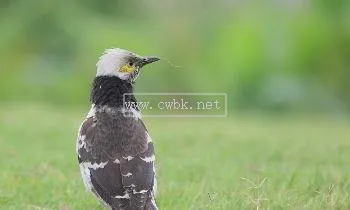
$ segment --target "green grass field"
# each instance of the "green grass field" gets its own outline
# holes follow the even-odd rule
[[[169,118],[163,119],[151,118],[145,119],[156,146],[158,171],[158,196],[157,201],[160,209],[283,209],[350,209],[350,121],[326,117],[311,118],[306,116],[296,117],[264,117],[236,115],[230,112],[230,118],[220,119],[179,119]],[[81,179],[75,152],[76,132],[88,109],[80,109],[56,108],[44,106],[26,105],[19,106],[1,105],[0,110],[0,209],[55,209],[68,210],[103,209],[91,194],[86,192]]]

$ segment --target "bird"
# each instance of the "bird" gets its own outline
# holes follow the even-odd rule
[[[141,113],[137,106],[133,107],[124,107],[125,102],[138,102],[133,94],[133,88],[142,68],[146,65],[161,60],[156,56],[141,56],[128,50],[117,48],[106,49],[96,64],[97,70],[96,76],[93,81],[90,95],[91,107],[86,117],[79,128],[76,145],[76,149],[81,175],[86,189],[94,194],[106,209],[119,210],[154,210],[158,209],[155,200],[157,188],[155,164],[155,153],[152,139],[146,127],[141,118]]]

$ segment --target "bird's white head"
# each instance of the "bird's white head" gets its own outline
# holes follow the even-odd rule
[[[130,82],[134,82],[138,76],[142,67],[148,64],[155,62],[159,60],[159,58],[155,56],[141,56],[127,50],[118,48],[113,48],[111,49],[107,49],[104,53],[100,58],[96,65],[97,67],[97,72],[96,76],[116,76],[122,80],[126,80]]]

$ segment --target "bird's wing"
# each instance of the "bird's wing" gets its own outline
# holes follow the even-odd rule
[[[148,134],[141,120],[130,117],[126,117],[121,113],[109,113],[101,112],[86,120],[81,127],[80,138],[84,140],[78,151],[81,166],[90,180],[92,191],[106,203],[110,206],[118,208],[129,206],[144,206],[155,200],[150,200],[154,181],[154,172],[153,167],[154,151],[152,142],[149,141]]]
[[[91,191],[104,203],[108,206],[113,206],[119,209],[128,206],[128,199],[117,199],[120,197],[124,196],[125,192],[122,182],[120,169],[116,151],[110,155],[113,145],[107,142],[112,139],[111,128],[108,122],[110,119],[105,119],[102,121],[98,120],[97,116],[93,116],[86,119],[81,126],[78,137],[77,149],[80,168],[86,188]]]
[[[131,209],[157,209],[154,201],[156,180],[155,179],[155,173],[154,162],[155,160],[153,143],[148,141],[148,149],[144,152],[135,156],[131,156],[127,157],[126,161],[121,162],[120,167],[121,172],[122,176],[122,182],[124,187],[129,194],[130,198],[130,205]]]

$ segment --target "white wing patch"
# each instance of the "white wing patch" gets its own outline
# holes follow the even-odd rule
[[[128,160],[129,161],[135,158],[131,156],[126,156],[128,157],[123,157],[123,158]]]
[[[104,162],[98,163],[93,163],[93,164],[90,162],[84,162],[80,163],[84,166],[83,167],[96,170],[97,169],[103,168],[107,165],[108,161]]]
[[[123,173],[122,176],[128,177],[132,176],[132,173],[128,172],[128,173],[124,175]]]
[[[121,199],[129,199],[130,197],[130,196],[126,191],[125,194],[121,196],[114,196],[114,198]]]
[[[148,163],[151,162],[153,162],[155,160],[155,156],[153,154],[152,156],[143,158],[140,158],[144,161]]]
[[[133,193],[134,194],[141,194],[149,192],[147,191],[149,190],[144,190],[136,191],[134,188]]]

